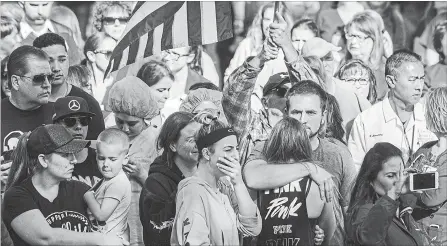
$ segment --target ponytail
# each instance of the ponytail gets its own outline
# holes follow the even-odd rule
[[[12,154],[12,164],[10,169],[8,178],[6,186],[6,190],[21,183],[21,182],[34,174],[35,170],[38,165],[38,158],[31,158],[28,153],[27,146],[28,138],[31,132],[27,132],[22,135],[19,139],[17,146],[14,150]]]

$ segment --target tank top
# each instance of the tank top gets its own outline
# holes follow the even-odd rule
[[[282,187],[274,189],[261,191],[258,192],[258,205],[262,218],[262,230],[257,240],[257,245],[285,245],[290,246],[313,245],[313,231],[311,228],[311,223],[308,217],[306,198],[309,191],[311,179],[307,177],[292,182]]]

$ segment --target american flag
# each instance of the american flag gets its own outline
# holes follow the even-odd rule
[[[114,74],[115,81],[120,79],[131,73],[135,75],[141,64],[151,56],[162,53],[161,51],[174,48],[207,44],[218,42],[233,37],[231,2],[189,2],[183,1],[155,2],[138,2],[135,7],[124,32],[113,52],[105,74],[105,78],[110,73]]]

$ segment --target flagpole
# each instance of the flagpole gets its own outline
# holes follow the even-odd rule
[[[275,1],[274,8],[274,22],[278,23],[277,22],[279,21],[276,16],[276,13],[279,12],[279,3],[280,3],[279,1]]]

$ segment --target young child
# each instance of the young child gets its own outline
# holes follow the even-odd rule
[[[100,181],[85,194],[84,197],[89,209],[97,223],[92,223],[102,226],[96,230],[106,233],[112,233],[118,235],[129,242],[128,212],[129,214],[131,199],[131,184],[121,167],[127,164],[128,160],[129,138],[125,133],[118,129],[107,129],[100,133],[96,144],[97,150],[97,161],[99,169],[104,178]]]

